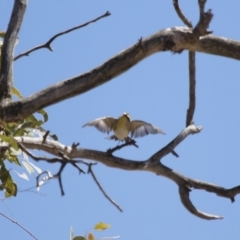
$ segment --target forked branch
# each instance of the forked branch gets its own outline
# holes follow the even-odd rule
[[[64,154],[61,151],[57,153],[55,158],[41,157],[36,156],[26,149],[23,144],[19,142],[18,144],[19,144],[20,149],[24,152],[30,157],[36,161],[45,161],[49,163],[56,163],[56,162],[60,163],[60,167],[57,173],[53,175],[49,175],[49,171],[45,171],[41,173],[37,176],[37,187],[39,187],[39,182],[40,177],[44,174],[47,174],[47,177],[45,177],[45,181],[53,179],[58,179],[60,191],[62,196],[65,195],[63,188],[62,179],[62,173],[64,169],[67,164],[70,164],[80,171],[78,172],[81,173],[85,173],[77,164],[79,163],[88,166],[88,172],[92,177],[94,181],[100,190],[103,194],[119,211],[123,212],[123,211],[120,207],[114,200],[110,198],[99,182],[94,173],[92,169],[92,165],[95,165],[95,163],[89,163],[85,161],[81,160],[76,160],[70,159]],[[71,147],[71,151],[75,151],[78,144],[73,143]],[[41,144],[45,144],[46,140],[46,138],[44,139]]]
[[[77,160],[73,159],[85,159],[97,161],[107,166],[125,170],[136,170],[152,172],[152,173],[169,178],[179,186],[179,192],[182,203],[191,213],[201,218],[210,220],[211,219],[219,219],[223,217],[201,212],[194,207],[189,197],[189,193],[191,189],[205,190],[216,194],[222,197],[229,198],[233,203],[235,195],[240,194],[240,186],[228,189],[212,184],[205,182],[186,177],[163,165],[159,160],[161,159],[169,153],[183,141],[189,135],[197,133],[201,131],[201,127],[197,127],[192,124],[185,129],[172,141],[149,158],[144,161],[125,159],[117,157],[108,153],[94,150],[79,148],[71,146],[65,146],[59,142],[47,139],[43,144],[42,138],[20,137],[14,138],[27,149],[35,149],[42,150],[58,157],[60,153],[69,159],[68,164]],[[6,143],[2,145],[6,148]],[[66,162],[63,158],[62,162]],[[47,161],[51,161],[49,158]]]

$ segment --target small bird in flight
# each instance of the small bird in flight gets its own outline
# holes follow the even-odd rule
[[[109,117],[104,117],[96,119],[83,125],[83,127],[88,126],[94,126],[100,131],[104,133],[108,133],[112,130],[115,134],[107,138],[110,139],[124,141],[128,142],[132,140],[132,138],[142,137],[149,134],[165,134],[162,130],[153,125],[146,122],[137,120],[131,121],[130,116],[128,113],[123,113],[123,115],[116,119],[117,118]],[[129,133],[131,134],[131,138],[129,136],[128,138]]]

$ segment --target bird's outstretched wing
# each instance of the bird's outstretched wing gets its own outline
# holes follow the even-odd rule
[[[131,121],[130,126],[131,133],[131,137],[137,138],[138,137],[142,137],[149,134],[165,134],[162,130],[153,125],[143,121],[135,120],[133,121]]]
[[[83,125],[83,127],[88,126],[93,126],[95,127],[100,131],[104,133],[108,133],[112,130],[114,122],[116,121],[116,119],[111,117],[101,117],[103,118],[99,118],[87,123]]]

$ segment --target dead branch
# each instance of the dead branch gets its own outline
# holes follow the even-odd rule
[[[207,31],[207,27],[208,28],[211,21],[213,17],[213,13],[212,15],[211,10],[209,10],[206,12],[204,12],[206,0],[198,0],[199,5],[200,17],[199,21],[195,28],[194,27],[194,32],[196,37],[204,36],[204,35],[212,33],[212,31]]]
[[[72,148],[72,146],[66,146],[57,141],[47,139],[43,145],[42,138],[20,137],[15,137],[16,140],[28,149],[36,149],[45,151],[58,157],[60,153],[72,160],[67,162],[69,163],[77,158],[92,160],[99,162],[109,167],[111,167],[126,170],[136,170],[152,172],[152,173],[169,178],[178,185],[180,197],[183,204],[192,214],[204,219],[220,219],[222,217],[201,212],[202,211],[197,210],[191,202],[189,196],[190,189],[194,189],[205,190],[209,192],[214,193],[219,196],[228,198],[234,203],[234,197],[238,194],[240,194],[240,186],[228,189],[212,184],[190,178],[180,174],[164,165],[159,161],[176,147],[188,136],[201,131],[201,127],[197,127],[193,125],[190,125],[180,133],[177,137],[164,147],[146,160],[142,161],[125,159],[114,156],[106,152],[80,148]],[[6,148],[6,143],[2,145]],[[2,144],[0,144],[1,149]]]
[[[24,152],[30,157],[36,161],[45,161],[49,163],[55,163],[57,162],[61,164],[58,172],[52,176],[51,177],[47,171],[45,171],[41,173],[36,177],[37,183],[37,187],[39,187],[39,181],[40,177],[44,174],[48,174],[48,180],[54,179],[58,179],[60,191],[62,196],[65,195],[63,188],[62,181],[62,172],[67,164],[71,164],[72,165],[79,170],[79,173],[86,173],[76,164],[79,163],[84,164],[88,166],[88,173],[90,173],[94,181],[97,185],[100,190],[103,194],[119,211],[123,212],[123,211],[117,203],[108,196],[106,192],[101,185],[92,170],[92,165],[95,165],[95,163],[89,163],[85,161],[81,160],[77,160],[71,159],[65,154],[62,152],[57,153],[62,157],[60,158],[54,158],[40,157],[36,156],[26,149],[23,144],[19,142],[19,146],[23,152]],[[73,143],[71,147],[74,152],[79,144],[78,144]],[[41,143],[44,144],[46,140],[45,138],[45,141]]]
[[[181,142],[188,136],[192,134],[194,134],[199,133],[202,129],[202,127],[200,126],[197,127],[193,125],[190,125],[184,129],[181,133],[168,144],[160,150],[150,157],[148,161],[153,163],[156,162],[161,161],[161,159],[173,151],[180,143]]]
[[[58,33],[52,37],[45,43],[36,47],[33,48],[25,52],[18,55],[14,58],[14,62],[15,61],[24,56],[29,56],[29,54],[35,51],[43,48],[47,48],[48,50],[53,51],[53,48],[51,47],[51,43],[58,37],[62,35],[66,34],[70,32],[84,27],[101,19],[102,18],[110,16],[111,14],[107,11],[106,13],[92,20],[85,23],[72,28],[66,30],[62,32]]]
[[[189,107],[187,111],[186,122],[186,127],[191,124],[193,124],[193,119],[196,103],[196,93],[195,89],[196,81],[195,58],[195,51],[189,51]],[[198,32],[196,37],[202,36],[210,32],[207,32],[207,29],[211,20],[213,15],[212,15],[210,11],[204,14],[204,10],[206,1],[204,0],[199,0],[200,20],[194,31],[196,32],[197,31]],[[175,0],[173,1],[174,7],[179,17],[189,28],[193,28],[191,21],[187,19],[187,18],[183,13],[179,6],[178,1],[179,0]]]
[[[195,61],[195,52],[191,51],[189,51],[189,107],[187,111],[186,122],[186,126],[193,124],[193,119],[196,103],[196,92],[195,88],[196,84],[196,78]]]
[[[29,156],[36,161],[45,161],[49,163],[54,163],[58,162],[61,164],[58,172],[52,176],[48,176],[48,180],[56,178],[58,179],[60,189],[62,197],[64,194],[64,192],[62,182],[62,172],[67,164],[71,164],[80,171],[78,172],[81,173],[86,173],[75,163],[83,163],[86,165],[90,165],[84,161],[80,160],[72,160],[70,159],[60,152],[59,151],[59,156],[60,154],[61,158],[52,158],[42,157],[38,157],[33,154],[24,147],[23,144],[19,143],[19,146],[23,152],[24,152]],[[41,172],[37,177],[37,188],[39,185],[39,179],[42,174],[47,173],[45,172]],[[47,140],[45,138],[45,141],[41,143],[43,143]]]
[[[15,121],[26,117],[38,110],[59,102],[77,95],[84,93],[109,81],[120,74],[125,72],[145,58],[157,52],[168,50],[176,52],[180,51],[184,49],[218,55],[240,60],[240,42],[218,37],[207,35],[197,40],[192,29],[181,27],[176,27],[163,30],[141,41],[142,47],[137,46],[136,44],[120,53],[107,61],[100,66],[88,72],[78,76],[55,84],[32,95],[14,102],[8,103],[0,107],[1,119],[6,122]]]
[[[89,166],[88,173],[90,173],[94,181],[97,185],[100,190],[107,199],[121,212],[123,212],[123,211],[119,205],[112,199],[108,196],[106,192],[101,185],[97,179],[92,169],[92,165],[94,165],[90,163]]]
[[[173,0],[173,4],[176,12],[180,19],[182,20],[184,24],[190,28],[191,28],[193,27],[191,21],[188,19],[187,18],[182,11],[178,3],[178,0]]]
[[[67,99],[86,92],[94,88],[111,80],[120,74],[123,73],[142,60],[157,52],[169,50],[175,52],[180,52],[185,49],[191,51],[196,51],[228,57],[236,59],[240,59],[240,42],[234,41],[228,39],[205,35],[209,33],[206,30],[213,16],[210,11],[204,12],[204,0],[200,0],[200,20],[196,27],[193,29],[181,27],[170,28],[160,31],[149,37],[141,40],[129,48],[121,52],[98,67],[88,72],[78,76],[55,84],[28,97],[20,99],[17,101],[3,104],[0,108],[0,119],[6,122],[13,122],[26,117],[38,110]]]
[[[0,94],[0,99],[1,103],[11,101],[11,89],[13,81],[12,76],[12,59],[14,47],[16,42],[18,33],[22,23],[27,4],[27,0],[25,0],[19,1],[15,0],[13,9],[9,24],[4,39],[3,45],[1,51],[1,59],[0,80],[1,91]]]

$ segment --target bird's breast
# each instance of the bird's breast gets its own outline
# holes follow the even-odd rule
[[[125,127],[126,128],[120,127],[118,127],[118,128],[114,130],[114,134],[119,140],[123,140],[128,136],[128,132],[129,133],[127,128]]]
[[[124,116],[122,117],[120,117],[117,121],[114,127],[113,128],[114,134],[119,140],[123,140],[128,137],[129,131],[129,120]]]

